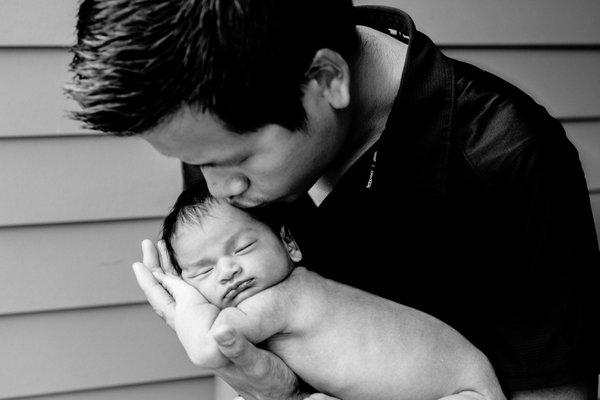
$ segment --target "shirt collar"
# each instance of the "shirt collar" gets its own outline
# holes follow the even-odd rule
[[[372,27],[409,44],[400,88],[379,144],[377,180],[379,184],[388,179],[398,186],[399,192],[418,197],[437,197],[445,195],[447,184],[447,174],[450,145],[450,131],[452,124],[454,105],[454,79],[452,67],[447,59],[428,37],[417,31],[411,18],[405,13],[394,8],[378,6],[357,6],[355,16],[357,24]]]

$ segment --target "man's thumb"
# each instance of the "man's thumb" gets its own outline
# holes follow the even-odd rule
[[[221,327],[216,327],[211,330],[213,337],[217,343],[221,347],[231,347],[235,342],[236,337],[236,333],[234,329],[230,327],[226,326],[219,326]]]
[[[253,346],[248,346],[250,343],[232,327],[228,326],[215,327],[215,328],[212,332],[214,338],[222,354],[235,364],[243,368],[247,366],[252,366],[256,360],[254,352],[252,350]]]

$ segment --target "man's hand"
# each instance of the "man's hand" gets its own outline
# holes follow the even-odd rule
[[[143,263],[135,263],[133,267],[138,283],[155,312],[176,332],[188,354],[202,351],[193,339],[198,337],[195,332],[204,331],[203,321],[210,320],[206,315],[208,303],[198,291],[178,277],[169,259],[163,242],[158,244],[159,252],[150,240],[142,241]],[[215,332],[214,338],[222,354],[228,361],[221,367],[214,370],[215,374],[221,377],[247,400],[256,399],[295,399],[304,398],[297,391],[297,378],[284,362],[272,353],[257,348],[232,328]],[[156,278],[161,279],[162,285]]]
[[[255,347],[234,329],[218,331],[214,337],[223,355],[231,361],[229,365],[214,372],[236,390],[245,400],[256,399],[295,399],[302,398],[296,389],[298,384],[296,376],[281,359],[269,352]]]

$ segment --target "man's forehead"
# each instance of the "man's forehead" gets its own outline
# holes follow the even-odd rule
[[[166,142],[179,141],[187,139],[198,139],[204,141],[220,141],[226,138],[233,137],[211,114],[198,112],[188,107],[184,107],[166,118],[154,127],[148,130],[144,135],[161,142]]]
[[[175,157],[192,164],[207,158],[218,155],[222,157],[232,156],[239,150],[250,146],[250,134],[241,135],[228,131],[211,114],[195,112],[188,107],[182,109],[142,135],[150,143],[160,152],[171,157]]]

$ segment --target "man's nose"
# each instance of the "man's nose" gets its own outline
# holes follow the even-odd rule
[[[241,266],[236,262],[229,260],[223,260],[219,262],[219,268],[220,276],[219,274],[220,283],[225,283],[233,279],[239,275],[242,271]]]
[[[249,186],[249,181],[245,176],[238,174],[229,174],[220,172],[210,169],[202,171],[211,195],[217,198],[229,198],[239,196],[247,190]]]

